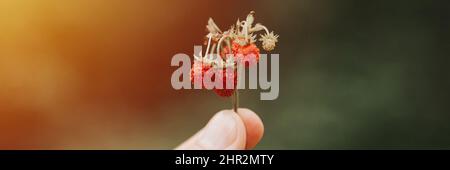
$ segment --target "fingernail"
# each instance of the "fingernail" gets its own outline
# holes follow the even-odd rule
[[[231,111],[221,111],[214,116],[209,122],[206,126],[202,135],[200,139],[199,144],[206,149],[224,149],[231,145],[236,140],[237,136],[237,121],[233,114],[236,114]]]

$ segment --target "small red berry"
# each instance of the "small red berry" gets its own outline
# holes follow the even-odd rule
[[[234,59],[237,63],[246,62],[245,65],[247,67],[251,66],[256,65],[259,60],[260,56],[260,51],[258,47],[254,44],[252,43],[242,46],[238,43],[235,41],[233,41],[231,47],[231,51],[230,53],[230,48],[228,46],[224,47],[221,53],[221,57],[226,58],[227,53],[228,54],[233,54]]]
[[[192,68],[191,69],[191,81],[195,86],[195,83],[201,83],[201,88],[206,88],[205,85],[205,80],[204,82],[205,75],[209,75],[212,74],[211,77],[211,81],[214,82],[219,81],[217,82],[222,82],[222,88],[213,88],[213,91],[220,96],[224,97],[228,97],[231,96],[236,88],[237,84],[237,73],[235,69],[231,68],[226,68],[222,69],[214,68],[208,65],[204,65],[200,63],[194,63]],[[233,83],[233,87],[229,88],[227,88],[227,81],[231,81]]]
[[[222,82],[223,83],[223,87],[222,89],[218,89],[214,88],[214,92],[220,96],[225,97],[230,97],[233,93],[237,86],[237,73],[235,69],[231,68],[225,68],[227,69],[223,69],[217,70],[221,76],[216,77],[216,81]],[[231,88],[227,88],[227,81],[232,81],[233,85],[233,87]]]
[[[214,89],[214,92],[218,95],[222,97],[228,97],[232,96],[233,93],[235,89]]]
[[[212,66],[202,64],[201,62],[194,62],[194,63],[191,69],[191,73],[190,77],[191,81],[194,85],[194,87],[196,83],[201,83],[201,87],[203,88],[205,87],[204,83],[203,78],[205,74],[211,67]]]

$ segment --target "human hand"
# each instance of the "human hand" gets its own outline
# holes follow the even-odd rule
[[[231,110],[223,110],[215,114],[207,124],[206,126],[176,148],[179,150],[221,150],[225,149],[230,150],[234,150],[253,149],[263,136],[264,128],[261,119],[252,111],[248,109],[238,109],[238,114]]]

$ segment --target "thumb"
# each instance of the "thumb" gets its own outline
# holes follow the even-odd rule
[[[175,149],[187,150],[191,149],[196,150],[205,150],[240,149],[245,149],[246,145],[246,129],[244,123],[238,114],[230,110],[223,110],[214,115],[204,128],[185,142]]]

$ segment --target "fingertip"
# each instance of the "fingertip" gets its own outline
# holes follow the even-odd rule
[[[256,145],[261,139],[264,133],[264,128],[261,118],[254,112],[245,108],[240,108],[236,114],[233,110],[223,110],[215,114],[210,120],[205,127],[189,139],[176,148],[177,149],[185,150],[190,149],[200,150],[209,149],[250,149],[256,146]]]
[[[187,150],[185,149],[204,150],[221,150],[226,149],[230,150],[245,149],[246,143],[246,128],[240,116],[234,112],[230,110],[222,110],[214,115],[210,120],[205,127],[190,139],[182,144],[176,149]]]
[[[249,109],[245,108],[239,108],[238,110],[238,114],[241,118],[246,128],[246,140],[247,138],[246,145],[246,149],[250,149],[255,147],[259,142],[262,138],[264,133],[264,127],[263,123],[261,119],[256,113]]]

